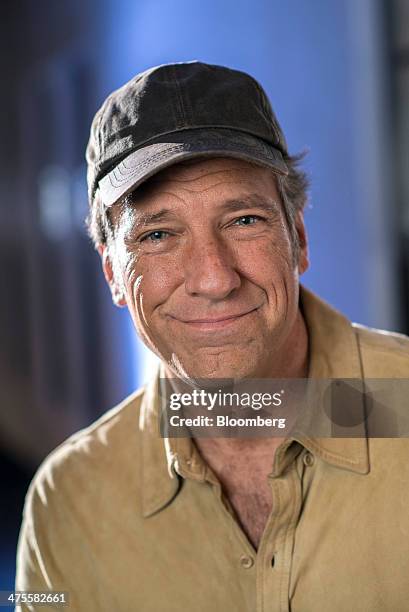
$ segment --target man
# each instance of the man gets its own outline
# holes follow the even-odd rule
[[[409,339],[352,325],[347,319],[299,285],[299,277],[308,267],[307,239],[303,219],[307,182],[287,148],[285,139],[262,88],[247,74],[225,68],[194,62],[159,66],[139,75],[109,97],[95,117],[87,151],[90,206],[89,226],[115,305],[128,307],[140,338],[162,360],[161,371],[146,388],[139,390],[88,428],[72,436],[48,457],[38,472],[28,492],[18,554],[17,589],[31,591],[66,591],[73,610],[236,612],[252,611],[335,612],[353,611],[406,611],[409,592],[409,468],[407,440],[366,438],[365,395],[356,393],[341,402],[340,426],[355,433],[349,437],[321,436],[315,427],[329,422],[319,403],[307,401],[305,414],[285,436],[272,430],[269,436],[160,436],[159,429],[163,405],[162,380],[196,389],[199,380],[211,381],[298,380],[405,378],[409,372]],[[353,427],[343,418],[354,403]]]

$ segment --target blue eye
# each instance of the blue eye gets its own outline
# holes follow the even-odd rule
[[[163,230],[156,230],[142,237],[141,242],[148,240],[152,242],[159,242],[165,238],[168,234],[169,233]]]
[[[261,218],[255,215],[245,215],[235,220],[235,224],[246,226],[256,223],[256,222]]]

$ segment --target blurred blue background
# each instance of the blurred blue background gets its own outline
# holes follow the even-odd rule
[[[93,115],[108,93],[142,70],[164,62],[198,59],[244,70],[256,77],[267,91],[293,153],[308,149],[305,165],[313,182],[306,217],[311,253],[311,268],[304,278],[305,284],[359,323],[409,332],[409,193],[409,4],[404,0],[200,0],[72,0],[68,2],[17,0],[2,3],[1,38],[2,95],[1,100],[2,139],[0,168],[2,281],[0,304],[1,337],[0,348],[0,448],[3,491],[0,514],[1,543],[0,591],[13,586],[15,549],[25,491],[32,474],[45,454],[74,430],[82,428],[146,380],[155,361],[135,338],[127,312],[113,308],[97,257],[86,235],[83,223],[87,210],[84,152]]]

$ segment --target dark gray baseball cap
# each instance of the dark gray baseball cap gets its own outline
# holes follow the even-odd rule
[[[103,203],[107,208],[159,171],[181,161],[195,158],[230,157],[252,162],[272,169],[281,174],[288,174],[288,169],[283,157],[288,154],[285,138],[264,91],[255,79],[243,72],[219,66],[194,61],[157,66],[139,74],[109,96],[94,117],[86,153],[88,168],[88,186],[91,203],[98,188]]]

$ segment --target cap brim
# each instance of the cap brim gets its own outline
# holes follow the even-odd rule
[[[204,158],[225,157],[239,159],[270,168],[283,175],[288,175],[288,168],[280,151],[262,139],[246,133],[223,128],[217,129],[204,129],[186,130],[164,136],[134,151],[125,158],[111,171],[102,178],[98,184],[102,201],[106,207],[110,207],[123,197],[130,193],[150,177],[162,170],[176,163],[195,158]]]

